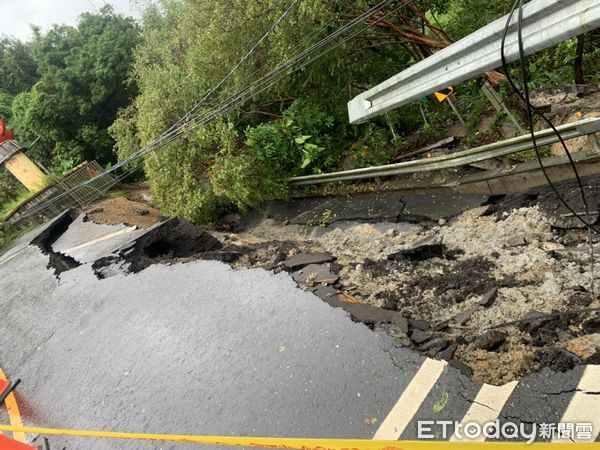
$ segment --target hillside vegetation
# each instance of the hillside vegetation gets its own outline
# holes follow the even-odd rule
[[[412,104],[359,126],[348,125],[346,105],[349,99],[506,13],[510,5],[506,0],[483,2],[476,0],[418,0],[386,17],[376,16],[373,26],[339,48],[243,104],[146,157],[143,172],[135,175],[147,180],[163,213],[199,222],[209,220],[222,208],[256,206],[267,198],[288,196],[287,182],[291,176],[388,163],[396,154],[408,149],[407,138],[417,132],[434,141],[454,119],[449,108],[432,98],[424,100],[430,125],[424,125],[418,104]],[[77,27],[56,26],[46,33],[37,32],[27,44],[5,37],[0,42],[0,115],[7,117],[20,140],[27,144],[41,136],[29,155],[59,174],[85,160],[95,159],[106,165],[125,158],[161,134],[209,92],[276,21],[289,4],[278,0],[163,0],[145,9],[141,25],[104,7],[99,13],[82,15]],[[374,5],[376,0],[301,0],[256,51],[196,113],[200,113],[257,80],[300,50],[332,33]],[[597,33],[570,40],[530,59],[532,87],[573,83],[600,83],[600,38]],[[486,104],[479,87],[481,79],[455,87],[459,108],[469,123],[477,123]],[[0,177],[0,205],[17,195],[20,188],[4,173]]]

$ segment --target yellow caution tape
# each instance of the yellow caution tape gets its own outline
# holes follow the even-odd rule
[[[114,439],[162,441],[231,446],[264,447],[271,448],[313,450],[432,450],[436,449],[453,450],[488,448],[492,447],[496,449],[504,447],[513,450],[542,448],[551,448],[555,450],[573,450],[573,443],[535,443],[531,444],[523,443],[462,442],[418,441],[386,441],[351,439],[330,439],[284,438],[248,437],[176,435],[77,430],[0,425],[0,431],[29,433],[41,435],[54,435]],[[577,449],[598,449],[599,445],[595,443],[577,444]]]

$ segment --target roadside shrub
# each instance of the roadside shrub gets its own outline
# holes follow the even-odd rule
[[[214,192],[211,182],[211,169],[221,154],[233,153],[236,145],[237,135],[233,125],[223,120],[199,128],[182,139],[168,145],[155,152],[150,153],[145,160],[145,170],[149,180],[149,184],[155,196],[155,200],[164,214],[170,216],[178,216],[197,223],[210,221],[214,216],[218,206],[218,199]]]
[[[351,154],[355,161],[358,168],[381,165],[389,163],[397,151],[391,141],[390,133],[385,129],[369,124],[363,136],[357,140],[357,142],[352,145]]]
[[[285,198],[288,193],[288,182],[291,177],[301,174],[318,173],[336,168],[339,159],[334,149],[330,132],[334,125],[334,119],[318,106],[305,101],[295,100],[283,114],[282,118],[271,122],[247,127],[244,134],[246,139],[239,147],[217,155],[210,171],[210,180],[215,194],[232,202],[241,208],[256,205],[269,198]]]

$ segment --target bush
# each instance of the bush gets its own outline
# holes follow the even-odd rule
[[[211,181],[215,193],[243,208],[252,205],[256,205],[268,198],[285,198],[288,193],[288,182],[291,177],[302,174],[317,173],[327,170],[332,170],[338,163],[339,159],[332,147],[332,140],[330,132],[334,124],[334,119],[316,105],[297,99],[284,113],[282,118],[273,122],[260,124],[246,129],[244,146],[234,154],[222,154],[217,157],[211,171]]]
[[[211,183],[211,169],[219,159],[219,155],[232,153],[236,144],[237,136],[234,128],[228,123],[224,121],[219,122],[199,128],[182,139],[174,142],[147,156],[145,162],[145,170],[148,176],[150,186],[155,196],[155,200],[163,213],[169,216],[178,216],[197,223],[211,221],[218,207],[218,200]]]
[[[364,135],[353,144],[351,150],[351,155],[356,162],[356,166],[360,168],[388,164],[395,155],[396,151],[395,147],[391,145],[389,133],[385,129],[379,128],[371,124],[369,124]]]

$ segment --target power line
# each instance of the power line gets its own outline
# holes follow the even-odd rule
[[[21,218],[29,217],[43,210],[76,190],[87,186],[98,179],[126,166],[147,154],[159,149],[181,137],[197,127],[231,111],[253,96],[260,94],[285,78],[324,56],[400,9],[413,2],[415,0],[404,0],[400,5],[359,30],[351,34],[347,34],[391,3],[394,0],[384,0],[349,22],[311,47],[302,51],[287,61],[281,64],[264,76],[203,114],[198,114],[186,122],[179,121],[158,137],[127,158],[121,161],[95,178],[65,192],[35,207],[23,214]],[[127,174],[138,169],[142,164],[138,164],[125,172]],[[190,116],[193,112],[187,111],[186,116]],[[342,37],[339,42],[334,42],[338,37]],[[320,50],[323,50],[315,56],[311,56]],[[331,47],[325,48],[332,43]]]
[[[593,225],[584,220],[568,203],[560,193],[551,179],[543,163],[533,128],[533,112],[546,122],[556,135],[565,151],[575,175],[582,197],[586,213],[589,217],[589,209],[584,190],[578,170],[570,152],[564,140],[552,122],[537,108],[530,102],[527,78],[526,58],[524,50],[522,31],[522,0],[516,0],[508,17],[501,44],[501,56],[503,68],[506,74],[507,80],[513,90],[525,104],[528,117],[528,123],[538,162],[546,180],[560,201],[573,215],[576,218],[588,227],[592,227],[597,233],[600,231],[594,228]],[[520,65],[523,76],[523,94],[511,77],[505,55],[505,45],[511,22],[518,5],[519,5],[518,28],[518,32]]]

